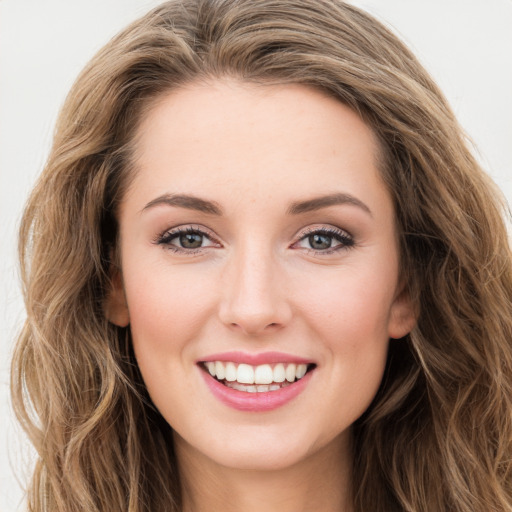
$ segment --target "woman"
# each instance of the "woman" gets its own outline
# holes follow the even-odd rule
[[[339,1],[184,1],[163,4],[120,34],[99,53],[79,77],[61,113],[49,162],[28,204],[21,229],[21,251],[28,317],[13,362],[13,393],[18,415],[40,453],[29,496],[31,510],[184,510],[490,511],[511,510],[512,268],[500,200],[468,150],[459,127],[439,90],[405,47],[379,23],[362,12]]]

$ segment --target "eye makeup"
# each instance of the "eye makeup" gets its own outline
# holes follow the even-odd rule
[[[169,229],[158,235],[153,241],[154,245],[159,245],[176,253],[187,255],[194,255],[206,249],[213,248],[221,248],[222,244],[216,239],[211,232],[202,226],[192,225],[184,225]],[[298,237],[298,240],[292,243],[291,249],[308,251],[308,253],[327,255],[351,248],[356,244],[352,236],[342,229],[333,226],[313,227],[313,226],[301,232]]]

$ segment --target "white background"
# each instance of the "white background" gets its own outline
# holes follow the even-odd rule
[[[15,250],[16,231],[24,201],[45,160],[58,110],[77,73],[99,48],[122,27],[159,2],[153,0],[0,0],[0,512],[18,511],[22,494],[15,475],[24,480],[24,460],[29,459],[30,451],[10,412],[8,392],[8,366],[14,338],[23,318],[23,307],[18,284]],[[480,160],[512,204],[512,0],[355,0],[355,4],[366,9],[387,23],[406,40],[443,89],[462,124],[477,146]]]

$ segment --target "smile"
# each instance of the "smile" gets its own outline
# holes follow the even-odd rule
[[[315,363],[299,358],[279,353],[270,353],[255,355],[234,352],[210,356],[207,360],[197,361],[202,376],[213,396],[226,406],[243,412],[264,412],[273,410],[283,406],[297,397],[306,389],[317,367]]]
[[[229,388],[244,392],[253,393],[271,392],[279,390],[303,378],[306,374],[308,370],[308,364],[285,363],[265,364],[254,366],[249,364],[219,361],[209,361],[202,364],[214,378]]]

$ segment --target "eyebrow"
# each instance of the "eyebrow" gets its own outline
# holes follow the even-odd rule
[[[350,194],[342,193],[333,194],[316,197],[305,201],[295,202],[291,204],[288,210],[288,214],[296,215],[336,205],[349,204],[360,208],[371,216],[373,216],[369,207],[363,202]]]
[[[182,194],[164,194],[148,202],[141,212],[143,212],[156,206],[165,205],[184,208],[202,212],[208,214],[220,216],[223,214],[222,208],[216,202],[203,199],[192,195]],[[292,202],[286,213],[293,215],[297,215],[336,205],[350,204],[358,207],[367,213],[372,216],[370,208],[363,202],[350,194],[342,193],[337,193],[317,197],[303,201]]]
[[[222,213],[222,208],[215,202],[199,198],[195,196],[183,194],[163,194],[146,204],[141,213],[156,206],[163,205],[173,206],[202,212],[208,214],[220,216]]]

